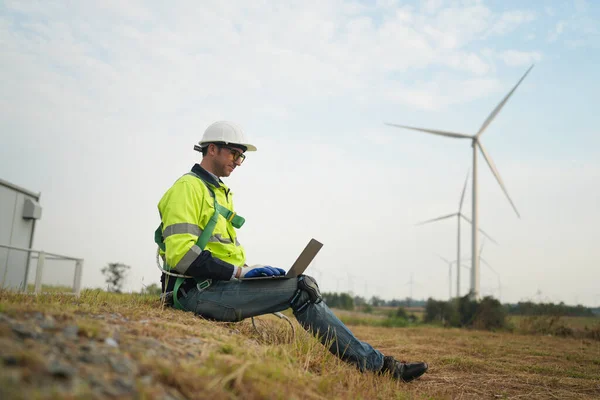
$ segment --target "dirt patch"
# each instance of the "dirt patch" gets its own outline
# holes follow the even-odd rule
[[[151,398],[175,399],[185,398],[173,388],[162,384],[159,377],[149,368],[154,360],[172,360],[174,365],[177,357],[196,357],[195,351],[202,347],[203,341],[197,338],[173,338],[172,346],[151,337],[139,336],[153,321],[129,321],[124,317],[117,314],[95,315],[79,315],[77,319],[33,312],[13,318],[0,313],[0,352],[2,379],[0,398],[27,398],[36,393],[42,397],[49,396],[59,398],[69,395],[98,398],[111,397],[129,397],[151,392]],[[186,352],[179,351],[185,341]],[[27,389],[23,391],[23,383]]]

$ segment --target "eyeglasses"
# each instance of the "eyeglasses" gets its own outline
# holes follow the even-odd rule
[[[235,162],[239,160],[240,164],[242,164],[246,157],[244,153],[239,150],[238,149],[223,145],[218,145],[219,148],[224,148],[228,150],[230,150],[229,151],[233,157],[233,161]]]

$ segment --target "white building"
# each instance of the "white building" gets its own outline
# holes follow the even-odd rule
[[[8,182],[0,179],[0,245],[6,245],[20,248],[31,249],[33,241],[36,221],[41,218],[42,209],[39,203],[41,193],[35,193]],[[27,282],[30,252],[0,247],[0,287],[25,290]]]

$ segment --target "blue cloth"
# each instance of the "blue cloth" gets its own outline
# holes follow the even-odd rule
[[[247,318],[282,311],[290,307],[289,301],[294,295],[297,289],[298,279],[281,279],[279,280],[240,281],[215,281],[206,289],[200,290],[196,287],[192,288],[183,296],[179,296],[179,301],[185,309],[206,318],[220,321],[235,322]],[[329,351],[343,360],[356,365],[362,371],[379,371],[383,365],[383,354],[368,344],[357,339],[354,335],[334,314],[324,302],[316,304],[311,304],[298,313],[294,310],[294,315],[298,321],[305,329],[318,337],[324,345],[330,344]],[[301,294],[301,301],[296,304],[303,304],[309,297],[305,294]]]

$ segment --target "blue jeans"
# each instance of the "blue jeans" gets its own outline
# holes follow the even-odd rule
[[[219,321],[232,322],[240,321],[246,318],[282,311],[290,307],[290,300],[296,292],[298,283],[297,279],[282,279],[276,280],[241,281],[213,281],[212,285],[202,291],[195,287],[189,290],[184,296],[180,295],[178,299],[185,309],[203,317]],[[324,345],[329,345],[329,351],[343,360],[356,365],[362,371],[379,371],[383,365],[383,354],[367,343],[359,341],[353,334],[334,314],[324,302],[316,304],[311,304],[297,313],[294,309],[294,314],[299,323],[308,331],[317,336]],[[302,305],[308,299],[308,295],[302,291],[300,301],[294,304]]]

